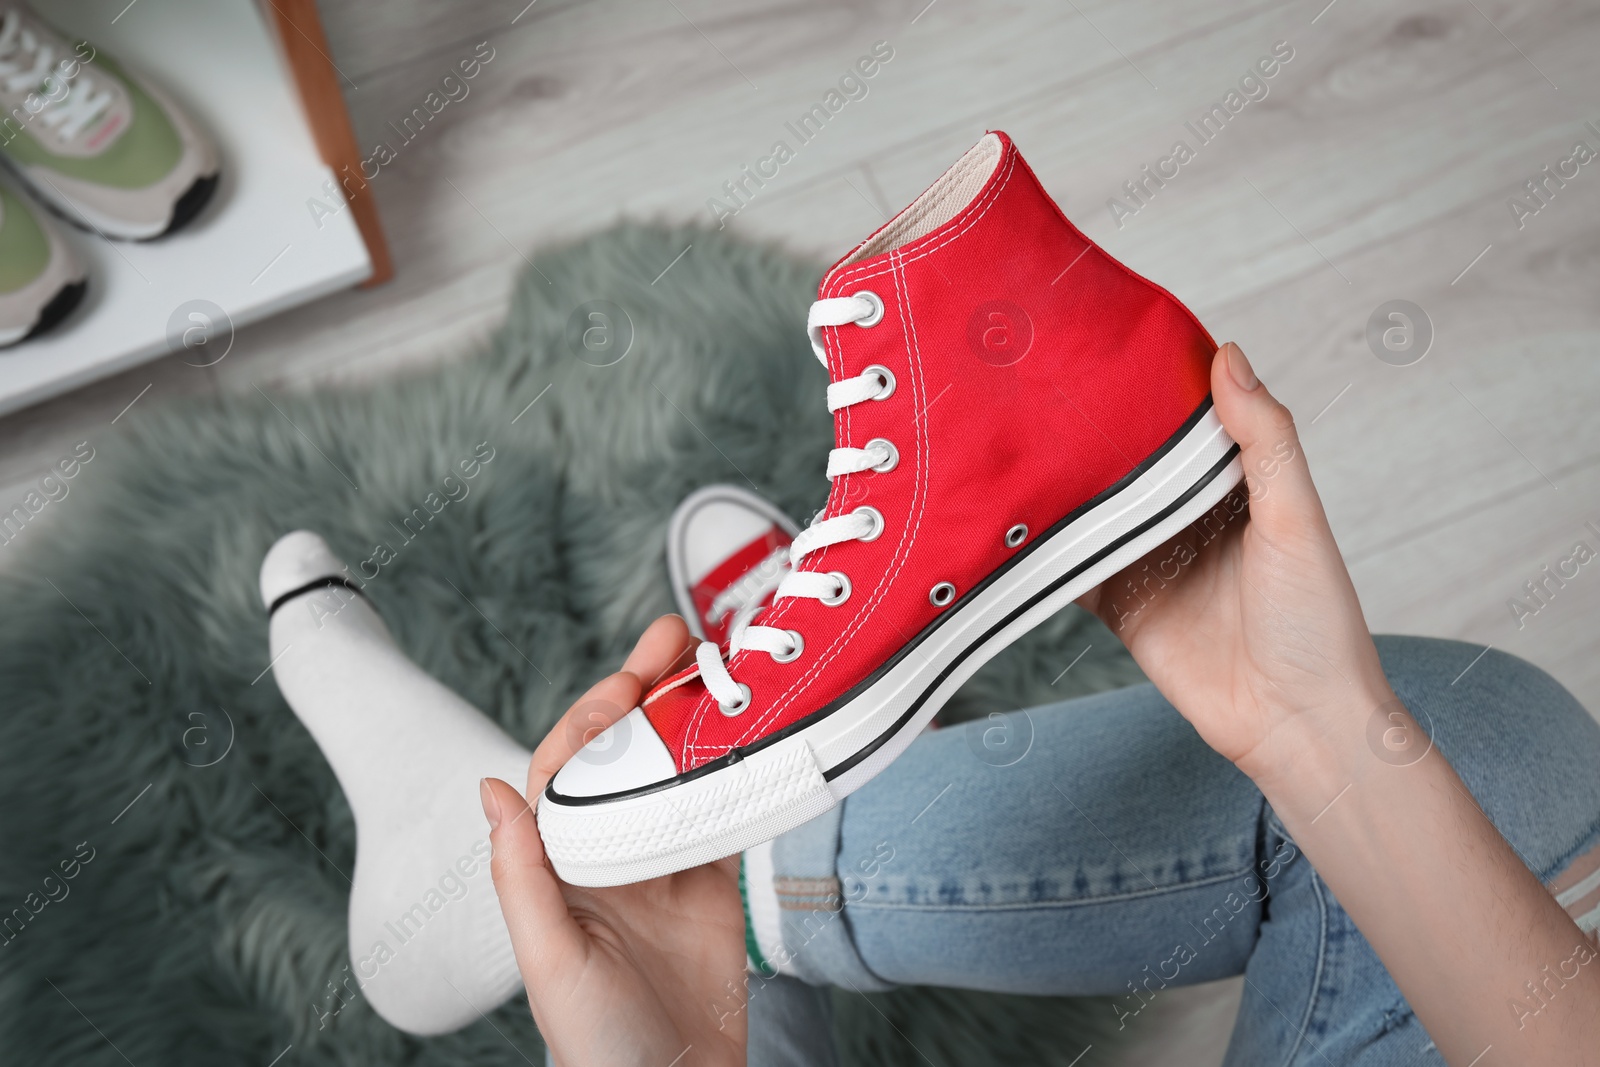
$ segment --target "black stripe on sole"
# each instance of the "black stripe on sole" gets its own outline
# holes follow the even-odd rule
[[[1088,513],[1120,494],[1181,443],[1214,405],[1209,394],[1165,443],[1110,487],[1074,509],[1043,533],[1014,552],[1009,558],[856,685],[824,707],[747,746],[732,748],[727,754],[673,778],[635,789],[584,797],[570,797],[555,791],[553,777],[543,793],[551,802],[572,807],[589,806],[642,796],[672,788],[739,762],[748,755],[811,726],[856,699],[977,596],[1044,543]],[[1099,558],[1166,517],[1212,481],[1238,451],[1236,444],[1226,457],[1187,491],[1177,503],[1095,557]],[[830,780],[883,744],[899,727],[899,722],[861,754],[823,773]],[[957,662],[983,643],[980,639],[958,658]]]
[[[824,779],[830,781],[845,773],[871,755],[904,727],[945,679],[962,663],[1018,618],[1067,583],[1130,541],[1142,535],[1171,516],[1219,476],[1239,453],[1240,447],[1236,443],[1204,476],[1161,512],[1070,570],[1031,598],[989,629],[984,635],[961,651],[936,677],[933,681],[892,726],[866,747],[823,773]]]

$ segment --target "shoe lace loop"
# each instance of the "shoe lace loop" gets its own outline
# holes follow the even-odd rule
[[[784,545],[773,550],[758,564],[731,586],[721,591],[714,599],[705,613],[706,622],[716,625],[732,613],[735,617],[735,626],[740,615],[758,607],[781,582],[789,557],[788,545]]]
[[[830,546],[853,540],[872,540],[882,532],[883,518],[876,510],[864,507],[825,519],[816,518],[797,535],[787,550],[791,569],[778,584],[773,600],[794,596],[840,604],[848,590],[847,579],[829,572],[804,571],[799,568],[806,557]],[[823,328],[854,323],[871,326],[882,318],[883,303],[875,294],[867,293],[814,301],[807,318],[808,335],[817,358],[826,366],[827,359],[821,336]],[[750,704],[749,690],[734,679],[717,644],[707,641],[698,646],[696,658],[702,680],[725,714],[736,715]],[[754,624],[753,614],[737,619],[729,640],[727,656],[743,650],[762,650],[781,662],[796,657],[804,643],[796,631]],[[828,385],[827,394],[829,413],[854,404],[879,399],[893,390],[893,380],[883,368],[872,367],[853,377]],[[837,447],[830,452],[826,475],[831,479],[875,468],[887,468],[897,457],[893,444],[877,438],[864,448]]]
[[[57,65],[54,46],[26,26],[17,8],[10,8],[0,20],[0,82],[10,94],[27,92],[22,108],[68,140],[74,139],[92,122],[99,118],[114,101],[113,92],[101,86],[87,73],[86,64],[66,57]],[[70,77],[67,72],[70,65],[77,68]]]

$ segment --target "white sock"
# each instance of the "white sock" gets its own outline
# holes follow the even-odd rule
[[[489,869],[488,829],[479,798],[479,779],[492,776],[522,788],[531,755],[486,717],[415,665],[396,647],[384,623],[349,579],[349,572],[316,534],[299,530],[280,539],[265,556],[260,577],[262,599],[271,612],[270,639],[274,675],[285,698],[327,757],[354,812],[358,846],[349,909],[350,976],[379,1015],[403,1031],[424,1035],[451,1032],[495,1009],[522,987]]]

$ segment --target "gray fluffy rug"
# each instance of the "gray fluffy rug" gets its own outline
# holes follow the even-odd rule
[[[518,286],[504,326],[484,349],[437,371],[370,390],[235,398],[139,412],[99,440],[50,526],[15,539],[0,596],[0,1046],[14,1064],[266,1064],[292,1044],[287,1064],[520,1064],[542,1058],[538,1035],[521,999],[461,1033],[422,1041],[397,1033],[358,1001],[321,1026],[330,981],[345,967],[345,908],[355,843],[350,812],[323,758],[266,676],[266,625],[256,592],[257,565],[274,538],[299,526],[319,530],[348,561],[370,560],[368,592],[410,655],[531,747],[576,694],[616,664],[649,619],[672,609],[661,542],[668,514],[683,495],[708,481],[748,482],[803,519],[826,498],[825,454],[832,442],[822,374],[802,328],[818,266],[711,232],[628,226],[540,256]],[[1112,1012],[1103,1004],[913,989],[839,1001],[839,1041],[850,1064],[1068,1063]],[[1138,672],[1088,618],[1069,611],[1002,655],[965,688],[945,718],[958,719],[1128,683]],[[572,340],[596,301],[609,301],[617,362],[577,358]],[[444,479],[486,442],[494,457],[469,484]],[[1094,651],[1052,690],[1064,653],[1093,640]],[[691,242],[694,248],[655,285],[650,282]]]

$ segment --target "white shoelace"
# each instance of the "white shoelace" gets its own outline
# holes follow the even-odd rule
[[[715,625],[731,613],[743,613],[759,605],[782,582],[789,559],[789,549],[787,545],[775,549],[734,584],[717,595],[706,612],[706,621]]]
[[[874,540],[883,530],[883,517],[874,508],[860,507],[849,513],[816,522],[800,532],[788,548],[792,569],[778,585],[773,601],[789,597],[813,598],[835,606],[850,595],[850,579],[840,572],[811,572],[798,569],[807,555],[849,540]],[[882,301],[874,294],[866,292],[852,296],[814,301],[807,318],[808,333],[815,356],[826,366],[827,359],[821,332],[824,327],[850,324],[875,325],[883,315]],[[751,704],[750,689],[733,678],[716,643],[701,642],[695,655],[702,679],[724,715],[737,715]],[[729,643],[729,655],[742,650],[766,651],[777,662],[790,662],[799,656],[805,645],[801,634],[794,630],[752,624],[736,625]],[[826,391],[830,414],[853,404],[887,398],[895,389],[894,377],[885,368],[873,366],[852,378],[830,384]],[[826,475],[831,479],[868,470],[887,471],[899,460],[893,443],[878,438],[863,448],[834,448],[830,453]]]
[[[76,138],[87,125],[102,115],[114,100],[111,90],[98,87],[86,72],[86,64],[79,62],[77,75],[70,80],[54,65],[55,55],[53,47],[24,26],[18,10],[10,9],[0,21],[0,82],[10,93],[26,92],[42,101],[38,106],[24,104],[25,108],[69,140]]]

